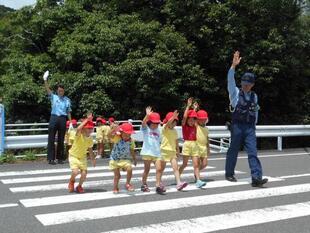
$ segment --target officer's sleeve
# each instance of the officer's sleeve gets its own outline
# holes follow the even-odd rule
[[[256,119],[255,124],[257,124],[258,120],[258,114],[259,106],[256,112]],[[254,100],[258,107],[258,97],[255,93],[255,97]]]
[[[232,68],[230,68],[228,72],[227,79],[227,88],[229,93],[230,105],[231,103],[232,107],[236,107],[238,100],[239,90],[236,85],[235,80],[235,76],[234,78],[235,72],[236,71]]]

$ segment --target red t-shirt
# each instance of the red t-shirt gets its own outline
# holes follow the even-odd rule
[[[185,140],[192,141],[196,141],[197,139],[197,130],[196,126],[189,126],[186,124],[182,126],[183,139]]]

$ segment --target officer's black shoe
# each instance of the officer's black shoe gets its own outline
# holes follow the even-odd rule
[[[232,182],[237,182],[237,179],[233,176],[225,176],[226,180]]]
[[[56,165],[56,162],[53,160],[49,160],[48,164],[52,165]]]
[[[64,161],[62,160],[58,160],[58,164],[64,164]]]
[[[252,179],[252,185],[251,183],[252,187],[264,187],[262,186],[268,182],[268,179],[266,178],[262,179]]]

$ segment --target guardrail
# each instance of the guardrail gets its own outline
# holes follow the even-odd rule
[[[277,149],[281,151],[282,149],[282,137],[303,136],[310,136],[310,125],[257,125],[256,128],[256,133],[257,137],[261,138],[276,137],[277,139]],[[10,136],[5,136],[4,145],[4,149],[22,149],[39,148],[43,148],[47,146],[47,134],[40,134],[38,135],[32,135]],[[209,132],[209,136],[211,140],[211,148],[216,149],[220,152],[225,152],[229,146],[230,140],[230,132],[226,126],[208,126]],[[141,131],[137,130],[133,137],[136,141],[141,142],[143,141],[143,137]],[[180,126],[176,127],[178,133],[179,139],[182,140],[182,131]],[[19,124],[14,126],[26,126],[41,125],[43,124]],[[136,129],[141,125],[141,121],[133,121]],[[14,127],[11,125],[7,125],[7,127]],[[216,146],[213,142],[220,144]],[[95,133],[93,133],[93,137],[95,138]]]

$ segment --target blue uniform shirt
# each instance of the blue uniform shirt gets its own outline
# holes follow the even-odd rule
[[[235,70],[232,68],[230,68],[228,72],[228,77],[227,75],[228,81],[228,88],[230,103],[233,108],[235,108],[238,102],[239,98],[239,89],[236,85],[234,76],[235,74]],[[246,100],[250,100],[251,93],[250,92],[248,93],[244,93]],[[258,98],[256,94],[255,95],[255,103],[258,103]],[[256,122],[257,124],[258,116],[258,112],[256,112]]]
[[[51,93],[49,96],[49,98],[51,102],[52,110],[51,109],[51,114],[59,116],[67,116],[68,112],[71,112],[71,102],[69,98],[65,96],[61,97],[58,96],[58,95]]]

